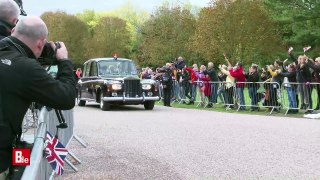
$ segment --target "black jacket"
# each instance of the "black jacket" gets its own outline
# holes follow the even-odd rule
[[[297,82],[296,77],[296,73],[295,71],[293,72],[280,72],[280,73],[279,75],[283,77],[287,77],[290,84],[291,83],[295,83]],[[296,84],[292,84],[294,85],[291,85],[291,87],[296,88]],[[286,84],[283,85],[287,86]]]
[[[315,64],[310,61],[306,64],[308,64],[308,66],[316,72],[320,72],[320,66]]]
[[[208,69],[208,71],[207,71],[210,78],[210,81],[214,82],[218,82],[219,80],[215,70],[214,69],[213,67],[212,69]]]
[[[160,71],[162,74],[161,76],[162,84],[164,84],[168,87],[166,88],[171,88],[171,87],[173,84],[172,74],[173,74],[171,69],[169,68],[163,67],[163,69],[162,67]],[[164,78],[165,76],[167,80],[165,81],[164,82]]]
[[[8,36],[10,36],[12,28],[13,28],[13,26],[6,22],[0,20],[0,40]]]
[[[297,70],[296,75],[297,82],[299,83],[312,82],[312,74],[310,70],[310,65],[311,64],[307,63],[302,66],[298,64],[298,59],[292,54],[290,54],[289,58],[295,62]]]
[[[3,41],[9,39],[11,40],[8,46],[2,47],[0,50],[0,103],[0,110],[2,114],[0,121],[0,172],[1,172],[8,168],[11,163],[11,159],[12,143],[14,138],[21,134],[21,126],[23,118],[31,102],[36,102],[52,108],[64,110],[73,109],[75,102],[74,98],[76,95],[76,80],[73,71],[73,66],[70,60],[59,61],[58,68],[57,79],[53,79],[35,58],[35,57],[31,50],[19,40],[13,37],[9,37],[2,40]],[[15,46],[11,45],[15,42]],[[21,47],[18,51],[17,47]]]
[[[182,70],[186,65],[184,61],[185,60],[178,62],[177,61],[176,68]]]
[[[259,87],[259,84],[254,84],[254,83],[255,82],[259,82],[260,77],[257,71],[253,73],[249,73],[245,74],[245,78],[247,79],[247,82],[252,82],[253,82],[253,83],[249,83],[248,83],[248,87]]]

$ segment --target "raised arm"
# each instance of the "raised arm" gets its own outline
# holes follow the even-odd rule
[[[222,68],[219,68],[222,73],[226,75],[230,75],[230,72]]]
[[[227,62],[228,66],[228,68],[231,68],[232,66],[229,60],[226,55],[225,53],[224,55],[225,61]]]
[[[298,59],[294,56],[293,52],[293,48],[291,46],[288,51],[289,58],[287,58],[291,60],[291,61],[295,62],[296,65],[298,65]]]

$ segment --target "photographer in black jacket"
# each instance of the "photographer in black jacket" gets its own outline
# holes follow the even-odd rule
[[[16,26],[12,31],[12,35],[0,41],[0,83],[1,81],[0,91],[0,175],[6,173],[11,163],[11,158],[12,148],[19,139],[21,132],[21,126],[23,118],[32,101],[57,109],[65,110],[72,109],[75,103],[74,98],[76,95],[76,80],[73,71],[73,64],[68,58],[68,52],[63,42],[59,43],[61,47],[56,50],[56,57],[58,60],[58,68],[57,79],[52,78],[37,60],[42,52],[44,46],[47,42],[48,31],[45,23],[39,17],[25,17],[18,22]],[[52,49],[56,48],[54,43],[50,42]]]
[[[5,37],[9,36],[11,33],[11,31],[16,24],[17,23],[20,12],[20,10],[17,4],[17,3],[12,0],[0,0],[0,39],[2,39]]]
[[[172,107],[171,106],[170,104],[171,100],[171,93],[173,86],[172,74],[171,65],[170,63],[167,63],[165,67],[163,67],[159,70],[161,74],[161,81],[163,88],[163,96],[164,106]]]
[[[209,99],[209,103],[207,107],[213,107],[213,103],[217,103],[217,93],[219,85],[218,83],[217,85],[218,80],[219,82],[217,74],[214,68],[214,64],[211,62],[209,62],[208,65],[208,70],[207,72],[210,78],[211,86],[211,95]]]

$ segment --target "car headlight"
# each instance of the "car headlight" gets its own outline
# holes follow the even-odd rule
[[[142,84],[142,89],[145,90],[150,90],[152,86],[150,85],[152,84]]]
[[[112,89],[115,90],[121,90],[122,89],[122,85],[120,84],[112,84]]]

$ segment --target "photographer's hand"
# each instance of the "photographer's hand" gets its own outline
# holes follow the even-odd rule
[[[56,58],[59,60],[57,61],[63,60],[67,60],[68,58],[68,52],[66,47],[64,43],[63,42],[59,42],[60,46],[60,48],[58,48],[56,54]],[[50,40],[50,44],[53,49],[57,48],[56,47],[56,45],[51,41]]]
[[[293,50],[293,47],[291,47],[288,49],[288,53],[289,55],[292,54]]]
[[[305,47],[303,48],[304,54],[305,55],[308,50],[311,49],[311,46],[307,46],[309,47]]]

